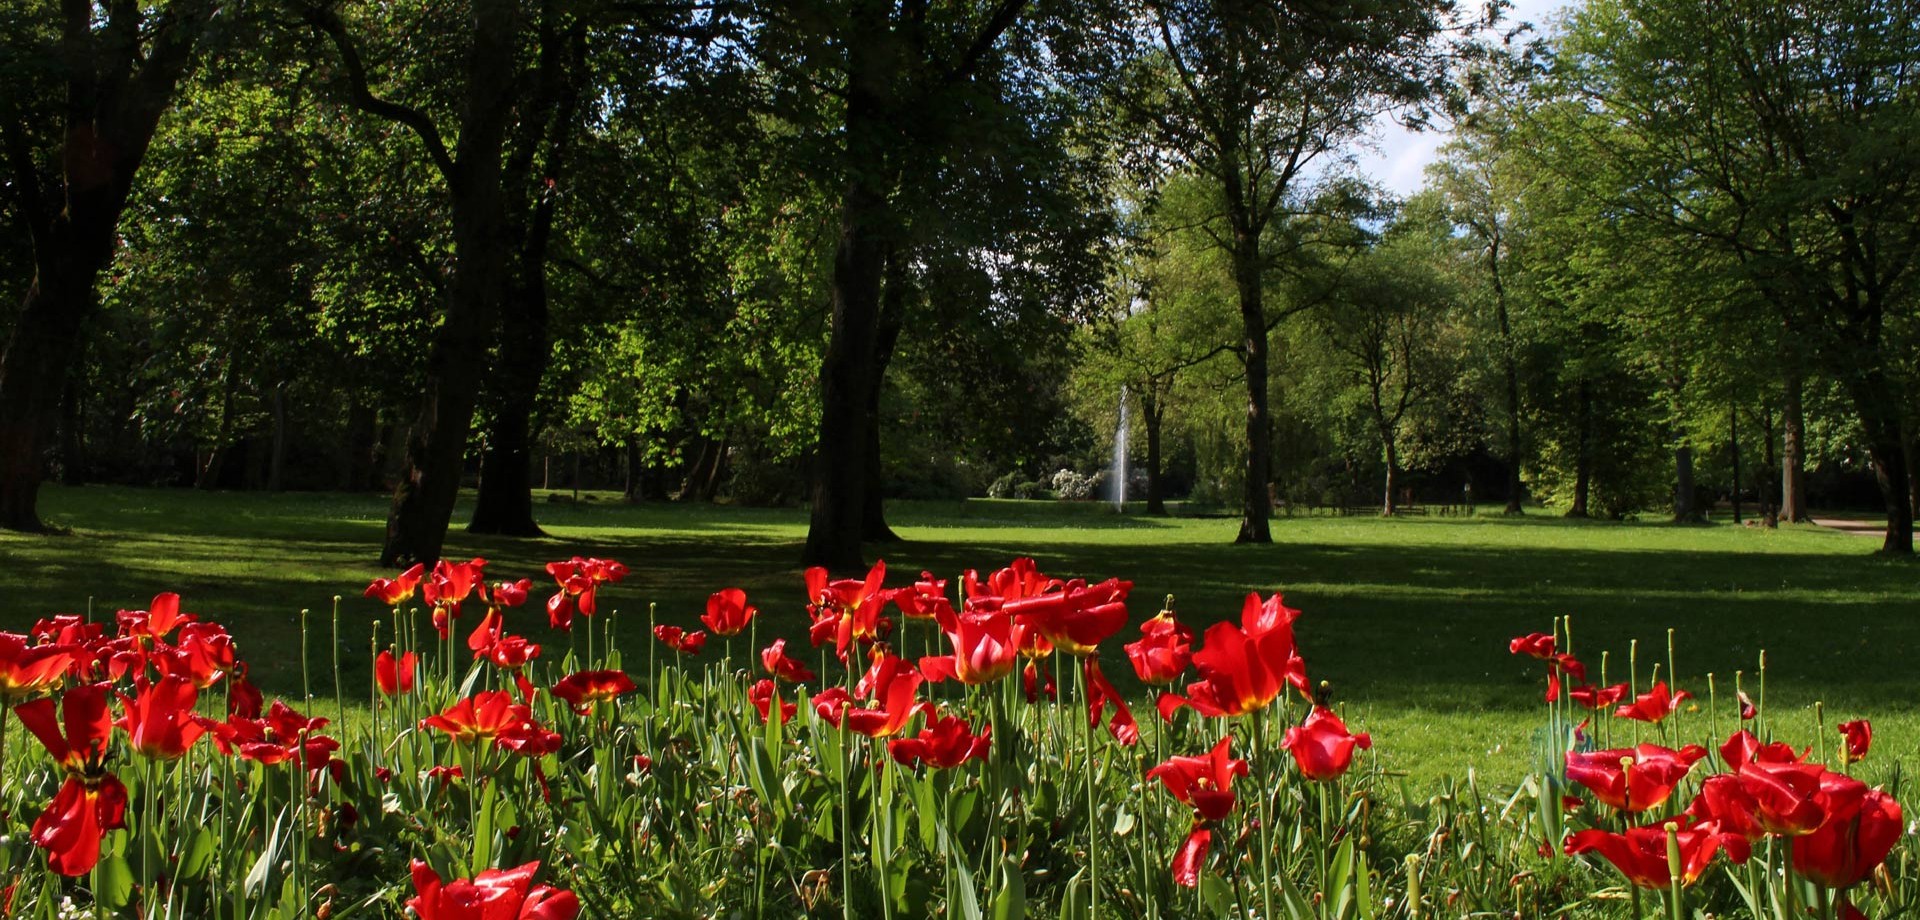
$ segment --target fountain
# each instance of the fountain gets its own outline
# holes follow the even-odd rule
[[[1127,444],[1129,420],[1125,386],[1123,385],[1120,392],[1118,422],[1116,433],[1111,477],[1113,484],[1114,505],[1116,512],[1123,513],[1126,499],[1127,467]]]

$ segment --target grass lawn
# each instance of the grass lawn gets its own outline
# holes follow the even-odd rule
[[[1524,770],[1539,714],[1540,667],[1506,652],[1511,635],[1547,628],[1554,615],[1572,615],[1577,653],[1597,669],[1600,649],[1613,649],[1610,678],[1621,679],[1629,640],[1640,639],[1642,673],[1666,657],[1666,630],[1676,630],[1680,684],[1706,697],[1706,672],[1716,672],[1726,702],[1736,668],[1752,672],[1762,648],[1770,654],[1766,701],[1778,733],[1803,744],[1814,740],[1812,703],[1824,700],[1828,724],[1868,715],[1877,729],[1873,764],[1879,771],[1920,756],[1920,695],[1910,674],[1920,639],[1920,565],[1873,556],[1879,542],[1822,529],[1571,522],[1549,516],[1401,519],[1315,517],[1276,520],[1274,546],[1231,546],[1236,520],[1120,516],[1099,505],[979,501],[894,504],[890,516],[906,543],[869,550],[887,558],[895,585],[924,568],[946,577],[1030,554],[1052,575],[1133,578],[1134,618],[1149,616],[1168,592],[1195,629],[1236,614],[1245,592],[1279,590],[1304,613],[1297,630],[1312,678],[1332,681],[1356,729],[1372,731],[1383,766],[1426,780],[1476,767],[1484,778],[1509,783]],[[375,567],[386,505],[382,496],[319,494],[273,496],[97,487],[48,487],[42,513],[74,533],[53,539],[0,534],[0,584],[7,598],[0,627],[21,630],[49,612],[143,607],[156,591],[179,591],[187,607],[227,623],[268,692],[298,693],[299,609],[312,608],[314,690],[326,687],[328,612],[337,593],[348,637],[342,656],[349,687],[365,687],[367,623],[384,608],[359,596]],[[807,518],[803,511],[598,502],[540,505],[549,539],[520,541],[450,534],[449,556],[484,555],[495,577],[534,577],[545,598],[544,561],[576,554],[611,556],[632,566],[633,576],[602,596],[634,624],[655,601],[662,621],[692,624],[710,590],[738,584],[757,602],[771,627],[805,643],[799,553]],[[541,641],[562,644],[531,605],[515,625]],[[1116,642],[1109,642],[1107,672],[1132,679]],[[621,627],[622,647],[642,649],[643,626]]]

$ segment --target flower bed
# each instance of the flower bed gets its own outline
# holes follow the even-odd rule
[[[653,623],[645,661],[627,662],[600,594],[625,576],[618,562],[578,558],[548,565],[547,624],[570,634],[568,650],[547,650],[524,636],[531,580],[489,582],[481,559],[376,580],[365,593],[382,606],[369,686],[344,687],[338,662],[299,706],[261,699],[228,632],[165,594],[106,625],[64,615],[0,638],[0,692],[33,742],[0,731],[0,917],[104,915],[199,917],[393,916],[554,918],[652,916],[1225,916],[1348,918],[1571,915],[1817,917],[1892,916],[1920,908],[1920,886],[1896,794],[1855,778],[1872,745],[1869,725],[1849,721],[1796,750],[1737,676],[1734,695],[1695,701],[1630,655],[1626,681],[1607,685],[1605,655],[1591,684],[1564,621],[1511,647],[1544,663],[1547,699],[1538,773],[1498,796],[1469,779],[1417,797],[1365,755],[1373,739],[1351,730],[1294,639],[1295,609],[1257,595],[1199,636],[1169,608],[1129,629],[1129,582],[1054,579],[1023,558],[993,573],[888,586],[884,563],[855,581],[812,570],[789,608],[807,610],[813,654],[757,640],[759,612],[739,589],[715,592],[697,631]],[[1159,689],[1149,718],[1139,718],[1101,668],[1098,649],[1119,642],[1138,679]]]

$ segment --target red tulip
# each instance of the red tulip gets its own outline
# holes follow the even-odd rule
[[[1623,682],[1607,687],[1579,686],[1568,691],[1568,697],[1576,703],[1587,709],[1596,711],[1616,706],[1629,692],[1628,684]]]
[[[1040,696],[1044,695],[1049,700],[1057,699],[1057,687],[1050,671],[1042,675],[1034,662],[1030,661],[1024,668],[1022,677],[1024,694],[1029,704],[1037,704]]]
[[[1752,732],[1743,729],[1734,733],[1719,748],[1720,755],[1729,770],[1737,771],[1749,763],[1794,763],[1804,761],[1807,751],[1796,755],[1791,746],[1783,742],[1774,742],[1763,746]]]
[[[568,561],[548,563],[545,568],[560,589],[547,602],[550,624],[556,629],[569,630],[575,613],[591,617],[597,614],[597,589],[600,584],[620,582],[629,570],[623,565],[615,561],[575,556]]]
[[[1743,691],[1737,691],[1737,697],[1739,704],[1739,717],[1741,721],[1749,721],[1757,718],[1757,707],[1748,695]]]
[[[1090,657],[1085,660],[1084,675],[1086,686],[1089,725],[1098,725],[1106,706],[1111,703],[1115,711],[1107,726],[1110,734],[1125,747],[1139,743],[1140,735],[1138,725],[1123,697],[1100,670],[1097,659]]]
[[[1881,789],[1864,792],[1850,807],[1842,807],[1835,801],[1836,808],[1817,830],[1796,840],[1793,845],[1794,869],[1803,876],[1830,888],[1843,889],[1866,880],[1885,860],[1902,833],[1903,815],[1898,802]]]
[[[59,687],[76,656],[73,649],[60,645],[29,645],[26,637],[15,633],[0,631],[0,704],[10,705],[48,694]]]
[[[948,580],[937,579],[929,572],[922,571],[920,581],[893,593],[892,600],[908,619],[940,619],[954,611],[947,593]]]
[[[443,881],[426,862],[415,859],[411,868],[416,895],[405,903],[422,920],[572,920],[580,914],[581,908],[575,894],[544,885],[533,885],[532,880],[540,866],[539,862],[531,862],[512,869],[488,869],[471,880]]]
[[[565,701],[580,715],[587,715],[596,703],[613,701],[619,696],[637,690],[637,685],[624,672],[617,670],[591,670],[576,672],[561,679],[550,689],[554,696]]]
[[[1192,654],[1192,663],[1203,679],[1188,684],[1185,698],[1169,693],[1162,694],[1158,703],[1163,718],[1169,719],[1180,706],[1190,706],[1205,716],[1237,716],[1266,708],[1289,683],[1304,691],[1306,680],[1304,665],[1296,654],[1291,625],[1278,623],[1266,629],[1251,632],[1230,622],[1220,622],[1207,629],[1202,647]],[[1256,595],[1249,595],[1243,621],[1262,621],[1252,614],[1261,607]]]
[[[778,699],[781,723],[784,724],[792,719],[798,711],[797,702],[789,702],[780,697],[777,683],[771,679],[761,679],[751,686],[748,694],[749,700],[761,716],[764,722],[770,719],[774,702]]]
[[[264,701],[260,691],[247,677],[243,666],[228,685],[228,715],[249,719],[256,719],[260,717]]]
[[[936,683],[952,677],[969,686],[977,686],[1007,677],[1013,670],[1019,653],[1014,619],[1003,610],[980,610],[970,607],[962,612],[942,611],[937,620],[954,651],[950,655],[922,657],[919,667],[929,682]]]
[[[1195,887],[1210,843],[1212,825],[1231,813],[1235,800],[1231,787],[1233,777],[1249,775],[1247,762],[1229,757],[1230,737],[1222,738],[1205,757],[1177,755],[1146,772],[1146,779],[1159,778],[1173,797],[1194,809],[1195,818],[1193,826],[1173,861],[1172,872],[1177,883],[1186,887]]]
[[[390,606],[397,606],[413,596],[425,572],[424,565],[416,564],[393,579],[381,578],[374,579],[364,593],[364,597],[375,598]]]
[[[1689,745],[1678,751],[1652,744],[1642,744],[1632,749],[1612,749],[1589,752],[1569,751],[1566,756],[1566,778],[1588,788],[1601,802],[1619,810],[1636,813],[1658,807],[1670,797],[1675,787],[1690,771],[1693,764],[1706,756],[1706,750],[1698,745]]]
[[[1165,685],[1177,679],[1189,666],[1192,655],[1191,643],[1194,635],[1191,629],[1177,620],[1171,610],[1165,610],[1140,624],[1141,639],[1122,646],[1140,680],[1148,685]]]
[[[455,742],[464,743],[491,742],[504,731],[530,719],[530,711],[526,706],[516,703],[506,691],[481,691],[470,698],[458,700],[441,713],[422,720],[419,724],[422,729],[435,728],[447,733]]]
[[[523,578],[513,582],[503,581],[494,584],[490,590],[483,584],[480,589],[482,598],[491,606],[497,608],[509,608],[521,606],[527,601],[532,588],[532,583],[530,579]]]
[[[727,588],[710,595],[707,601],[705,614],[701,618],[703,622],[714,635],[729,637],[736,635],[745,630],[757,612],[757,608],[747,603],[744,590],[737,588]]]
[[[1517,655],[1524,654],[1544,661],[1552,658],[1556,650],[1556,638],[1552,635],[1537,632],[1512,639],[1510,643],[1510,653]]]
[[[180,612],[180,596],[171,592],[155,595],[148,610],[132,611],[122,610],[117,613],[121,636],[147,640],[151,642],[163,639],[180,625],[197,621],[197,615]]]
[[[406,652],[397,659],[390,650],[383,650],[376,656],[375,674],[376,685],[382,694],[389,697],[411,693],[414,689],[417,673],[417,654],[411,651]]]
[[[1064,583],[1039,572],[1033,558],[1022,557],[1014,559],[1006,568],[995,571],[983,583],[975,570],[968,570],[962,578],[966,602],[972,603],[979,598],[994,597],[1002,601],[1032,597],[1060,588]]]
[[[524,637],[516,635],[505,635],[484,651],[484,657],[497,668],[516,673],[541,654],[541,645],[530,642]]]
[[[112,727],[106,684],[83,684],[68,689],[60,702],[60,716],[52,699],[43,697],[14,708],[22,723],[43,745],[68,776],[54,798],[33,824],[29,839],[48,852],[49,867],[57,874],[68,876],[86,875],[99,862],[102,833],[125,826],[126,790],[120,780],[105,767]]]
[[[155,649],[152,660],[163,676],[176,675],[191,682],[199,689],[205,689],[215,684],[235,666],[237,659],[234,641],[223,626],[207,622],[189,622],[180,626],[175,644],[169,647]]]
[[[1004,601],[1000,608],[1020,621],[1038,630],[1055,648],[1077,657],[1092,655],[1098,643],[1120,630],[1127,617],[1124,600],[1132,588],[1132,582],[1111,578],[1091,586],[1080,580],[1068,581],[1058,590],[1031,597]]]
[[[1323,706],[1316,706],[1303,725],[1288,728],[1281,745],[1292,753],[1303,775],[1310,780],[1325,781],[1336,779],[1350,769],[1355,749],[1371,749],[1371,738],[1367,733],[1351,734],[1344,723],[1335,713]]]
[[[926,718],[923,728],[914,736],[890,740],[887,745],[888,754],[896,761],[909,767],[924,765],[942,769],[955,767],[969,760],[984,758],[991,747],[991,725],[986,725],[978,735],[972,734],[968,723],[961,717],[942,717],[932,704],[922,703],[919,708]]]
[[[785,653],[786,638],[779,638],[760,653],[764,667],[778,679],[793,683],[802,683],[814,680],[817,675],[802,662]]]
[[[192,683],[179,676],[168,676],[137,691],[135,698],[121,695],[123,715],[116,723],[127,732],[132,747],[145,758],[162,760],[175,760],[185,755],[193,743],[207,730],[195,712],[199,690]]]
[[[1844,737],[1846,744],[1844,758],[1845,762],[1850,764],[1863,760],[1871,748],[1872,734],[1870,722],[1863,719],[1841,723],[1837,728]]]
[[[1827,816],[1826,802],[1822,801],[1822,775],[1828,771],[1818,764],[1763,762],[1748,762],[1735,774],[1742,790],[1754,803],[1753,820],[1769,833],[1787,836],[1799,836],[1815,831]]]
[[[474,590],[483,584],[486,559],[475,558],[465,563],[451,563],[443,559],[437,562],[431,576],[422,588],[423,600],[430,606],[448,610],[457,617],[459,607]]]
[[[1667,846],[1667,833],[1663,826],[1633,827],[1621,834],[1598,830],[1582,830],[1567,839],[1564,850],[1569,856],[1594,851],[1612,864],[1634,885],[1645,889],[1664,890],[1670,887],[1671,879]],[[1706,829],[1685,828],[1677,831],[1676,836],[1681,857],[1682,885],[1691,885],[1706,869],[1720,846],[1720,837]]]
[[[1730,774],[1716,774],[1706,778],[1702,783],[1701,790],[1684,813],[1699,824],[1710,824],[1725,837],[1737,837],[1748,843],[1761,839],[1767,832],[1755,819],[1756,803],[1743,789],[1737,776]],[[1730,846],[1729,851],[1736,862],[1745,863],[1745,855],[1734,852]]]
[[[656,639],[679,653],[687,655],[696,655],[703,649],[709,635],[703,631],[686,632],[679,627],[661,624],[654,627],[654,634]]]
[[[1650,690],[1636,698],[1633,703],[1621,706],[1614,712],[1617,717],[1658,724],[1676,711],[1681,703],[1692,698],[1692,693],[1685,691],[1678,691],[1670,694],[1666,683],[1662,681],[1655,684]]]
[[[827,569],[819,567],[808,568],[805,577],[812,625],[809,630],[810,641],[816,648],[831,643],[842,662],[848,661],[853,642],[869,643],[882,639],[891,631],[892,623],[882,615],[892,593],[884,589],[885,561],[879,559],[863,580],[847,579],[829,580]]]
[[[876,654],[870,667],[858,682],[852,698],[841,688],[831,688],[813,696],[813,705],[822,718],[838,728],[843,717],[850,730],[871,737],[888,737],[898,733],[916,712],[915,695],[924,678],[914,667],[896,656]],[[848,708],[855,697],[869,704],[859,708]]]

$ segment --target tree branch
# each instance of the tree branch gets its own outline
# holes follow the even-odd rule
[[[409,128],[420,138],[430,157],[450,187],[458,186],[458,169],[433,121],[421,110],[375,96],[369,88],[365,64],[337,13],[329,6],[304,5],[301,9],[303,18],[332,41],[339,53],[346,69],[351,103],[365,112],[397,122]]]

